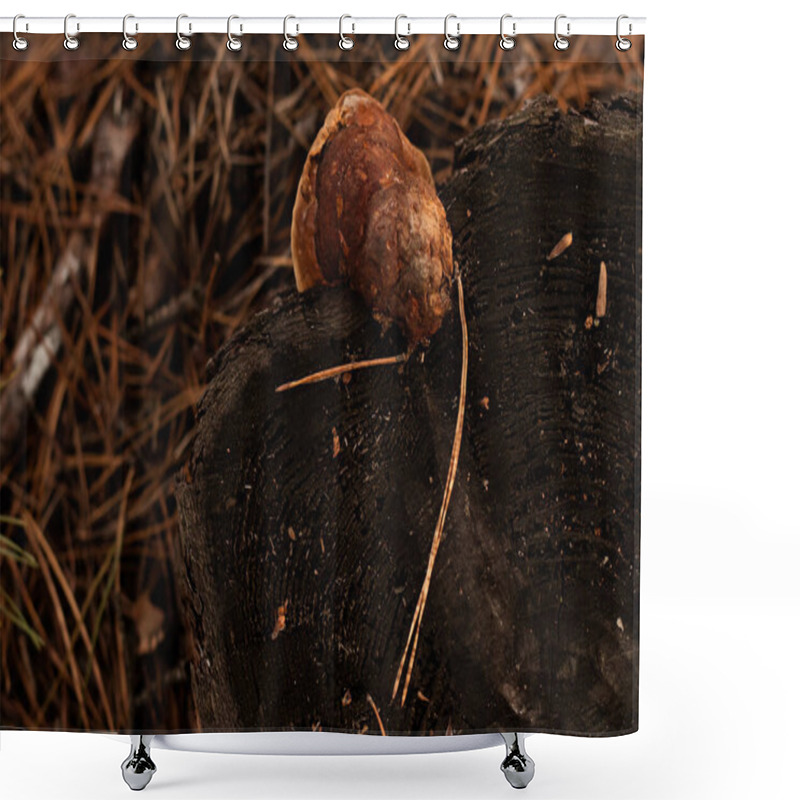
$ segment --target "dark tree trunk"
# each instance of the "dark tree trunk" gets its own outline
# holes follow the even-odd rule
[[[639,96],[564,114],[544,98],[509,119],[484,126],[458,145],[453,176],[441,191],[463,277],[470,344],[465,426],[455,486],[426,609],[406,706],[390,697],[424,574],[442,497],[457,413],[461,350],[457,303],[427,348],[418,348],[407,364],[360,370],[342,378],[275,393],[278,385],[332,365],[403,352],[406,344],[395,331],[382,332],[357,297],[344,288],[285,294],[278,307],[257,316],[218,353],[198,415],[197,439],[178,492],[185,566],[186,615],[194,646],[193,686],[203,730],[310,728],[377,732],[381,721],[387,733],[545,729],[590,734],[624,733],[637,727],[641,217],[641,110]],[[594,324],[601,260],[608,267],[607,313]],[[548,261],[551,248],[569,231],[574,242],[562,255]]]

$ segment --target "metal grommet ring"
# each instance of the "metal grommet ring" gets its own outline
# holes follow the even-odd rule
[[[340,16],[339,25],[339,48],[344,51],[351,50],[354,46],[354,40],[343,33],[343,28],[344,20],[348,19],[352,20],[351,16],[347,14]],[[355,26],[353,22],[352,26],[352,32],[355,32]]]
[[[456,51],[461,47],[460,32],[460,22],[457,20],[456,27],[456,36],[449,35],[448,27],[450,19],[457,19],[457,14],[449,14],[445,17],[444,24],[444,39],[443,46],[450,51]]]
[[[622,52],[629,50],[633,43],[628,39],[622,37],[620,31],[620,24],[623,19],[629,19],[627,15],[621,15],[617,18],[616,31],[617,40],[615,45],[618,50]],[[628,25],[629,31],[628,29],[629,36],[632,30],[630,22]]]
[[[76,14],[67,14],[64,19],[64,40],[63,45],[66,50],[71,51],[77,50],[80,44],[79,39],[75,36],[70,35],[68,30],[69,20],[76,18]],[[79,23],[76,23],[76,32],[79,31]]]
[[[288,24],[290,20],[294,20],[297,18],[291,15],[287,15],[284,19],[283,31],[284,35],[283,48],[289,52],[295,51],[299,45],[298,40],[289,35],[288,30]],[[296,26],[296,32],[299,32],[299,26]]]
[[[18,51],[24,51],[28,48],[29,44],[28,40],[20,36],[17,31],[17,24],[19,19],[25,19],[24,15],[19,14],[13,17],[12,33],[13,31],[13,48]],[[28,28],[27,22],[25,25],[26,32]]]
[[[182,51],[188,50],[191,46],[191,39],[181,33],[180,26],[182,19],[188,18],[188,14],[179,14],[176,19],[176,48]],[[189,31],[191,34],[191,23],[189,23]]]
[[[510,36],[504,32],[504,24],[506,19],[512,18],[512,14],[503,14],[500,20],[500,39],[499,44],[500,48],[507,51],[512,49],[515,47],[516,23],[512,21],[512,32]]]
[[[570,45],[569,40],[560,34],[558,30],[558,24],[560,19],[567,19],[566,15],[560,14],[555,17],[554,30],[555,39],[554,42],[554,48],[559,51],[564,51],[568,49]],[[567,38],[570,34],[570,23],[567,21]]]
[[[410,46],[409,40],[405,37],[400,35],[399,30],[399,21],[402,19],[408,19],[406,15],[398,15],[395,19],[395,40],[394,45],[397,50],[402,51],[408,50]],[[410,22],[407,26],[408,30],[406,36],[410,35]]]
[[[239,19],[239,17],[235,15],[231,15],[228,19],[227,26],[227,32],[228,40],[226,45],[228,50],[232,52],[239,52],[242,48],[242,42],[240,38],[236,37],[232,34],[231,27],[232,20]],[[240,23],[240,34],[242,31],[242,27]]]
[[[127,51],[133,51],[138,45],[138,41],[127,33],[127,23],[129,19],[135,19],[134,15],[130,14],[126,14],[123,18],[122,27],[122,33],[123,37],[122,42],[122,47]],[[138,33],[138,22],[135,26],[135,29]]]

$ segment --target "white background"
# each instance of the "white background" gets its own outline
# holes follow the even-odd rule
[[[522,15],[647,16],[645,83],[643,429],[640,731],[632,736],[602,741],[539,735],[527,739],[538,772],[527,793],[536,798],[798,798],[800,790],[795,764],[800,742],[800,697],[797,658],[800,629],[800,527],[797,508],[800,445],[797,385],[800,300],[798,129],[796,125],[799,21],[797,6],[756,3],[745,17],[742,4],[626,1],[624,7],[609,2],[494,6],[485,0],[409,0],[398,6],[347,0],[347,7],[310,0],[292,0],[289,6],[238,0],[231,8],[215,0],[139,0],[128,7],[117,0],[19,0],[19,8],[4,5],[3,14],[161,15],[240,16],[439,15],[457,11],[461,16]],[[146,792],[152,798],[438,798],[509,797],[511,792],[500,772],[501,748],[471,753],[398,757],[302,758],[204,755],[154,751],[159,770]],[[3,799],[130,797],[118,771],[128,745],[99,735],[4,732],[0,757],[0,794]]]

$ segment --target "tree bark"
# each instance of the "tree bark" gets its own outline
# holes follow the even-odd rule
[[[277,307],[255,317],[214,357],[207,390],[198,408],[196,441],[177,490],[184,561],[185,613],[193,644],[192,681],[203,730],[311,729],[406,733],[494,730],[555,731],[594,735],[628,732],[637,728],[641,230],[641,96],[628,96],[565,114],[544,97],[510,118],[485,125],[457,145],[453,177],[441,189],[465,290],[469,353],[465,425],[456,481],[428,599],[408,698],[404,706],[390,696],[424,574],[441,502],[455,427],[462,353],[457,304],[427,348],[417,348],[406,364],[361,370],[351,375],[276,393],[277,386],[331,365],[400,353],[406,344],[396,330],[382,331],[357,296],[344,288],[285,293]],[[607,271],[606,315],[596,319],[600,263]],[[554,259],[547,256],[568,231],[573,244]]]

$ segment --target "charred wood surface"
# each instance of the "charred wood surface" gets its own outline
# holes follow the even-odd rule
[[[181,519],[186,619],[193,647],[192,681],[203,730],[316,729],[397,733],[552,730],[597,735],[631,731],[637,727],[641,229],[641,96],[631,96],[566,114],[542,98],[511,118],[485,126],[457,145],[453,177],[439,190],[453,232],[454,255],[463,276],[470,343],[465,428],[454,492],[433,577],[407,702],[391,701],[391,692],[423,577],[443,492],[457,412],[461,350],[457,303],[427,348],[417,348],[407,363],[361,370],[340,378],[276,393],[277,386],[328,366],[403,352],[407,344],[395,329],[383,333],[357,296],[343,287],[286,293],[277,307],[258,315],[223,347],[210,367],[208,388],[198,408],[196,441],[177,490]],[[601,260],[607,271],[606,315],[597,318]],[[572,245],[549,261],[552,248],[569,231]]]

